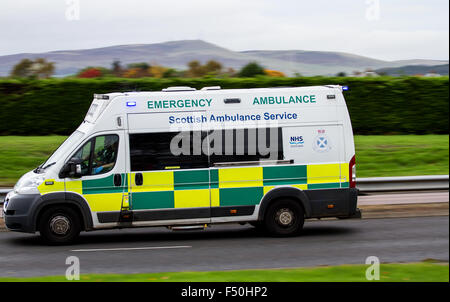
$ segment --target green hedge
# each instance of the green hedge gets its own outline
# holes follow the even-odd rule
[[[289,86],[302,86],[335,84],[348,85],[350,89],[345,94],[352,121],[355,134],[413,134],[448,133],[449,89],[449,77],[429,78],[407,77],[348,78],[336,77],[329,78],[324,77],[279,78],[259,77],[257,78],[238,78],[156,79],[152,78],[134,79],[107,78],[103,79],[56,79],[23,81],[19,80],[0,80],[0,135],[28,135],[69,134],[80,124],[88,109],[94,93],[104,93],[122,91],[157,91],[170,86],[189,86],[197,88],[219,85],[223,88],[243,88]]]

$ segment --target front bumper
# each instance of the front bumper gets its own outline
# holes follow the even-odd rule
[[[5,202],[3,212],[6,226],[9,230],[14,231],[31,233],[35,233],[35,226],[33,222],[33,218],[32,211],[33,207],[38,201],[42,196],[39,194],[32,194],[22,195],[11,193],[9,193],[5,199]]]

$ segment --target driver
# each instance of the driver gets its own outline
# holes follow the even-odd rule
[[[93,175],[103,172],[103,173],[108,171],[114,166],[117,155],[118,147],[118,140],[116,136],[106,136],[104,144],[105,147],[96,154],[95,165],[93,168]]]

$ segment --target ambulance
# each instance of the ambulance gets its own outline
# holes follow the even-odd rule
[[[307,87],[238,89],[222,89],[217,86],[198,89],[187,87],[169,87],[161,91],[96,94],[82,123],[43,164],[22,176],[5,200],[3,211],[7,228],[13,231],[39,233],[46,242],[53,244],[71,243],[82,231],[122,228],[163,226],[173,230],[187,230],[204,229],[216,224],[229,223],[250,224],[274,236],[290,236],[299,234],[303,227],[305,219],[329,217],[346,218],[360,218],[361,214],[357,206],[357,190],[355,180],[355,150],[351,123],[343,93],[346,87],[335,85]]]

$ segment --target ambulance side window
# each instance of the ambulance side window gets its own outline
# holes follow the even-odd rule
[[[201,143],[206,136],[206,132],[198,131],[188,131],[186,132],[143,133],[137,134],[130,134],[130,151],[131,171],[171,170],[176,169],[208,168],[208,156],[201,151]]]
[[[92,140],[90,140],[82,147],[78,150],[72,158],[72,160],[76,159],[77,161],[81,160],[81,174],[82,176],[89,175],[89,166]]]
[[[103,136],[99,136],[95,138],[95,143],[93,152],[91,174],[94,175],[103,174],[108,172],[112,170],[115,164],[117,158],[119,139],[118,135],[107,135]]]
[[[217,130],[209,132],[210,151],[211,149],[210,161],[212,167],[216,163],[239,162],[253,162],[263,160],[283,160],[284,156],[282,138],[282,128],[259,128],[255,129],[235,129]],[[223,142],[216,146],[215,141]],[[217,137],[217,131],[221,131],[221,133]]]

